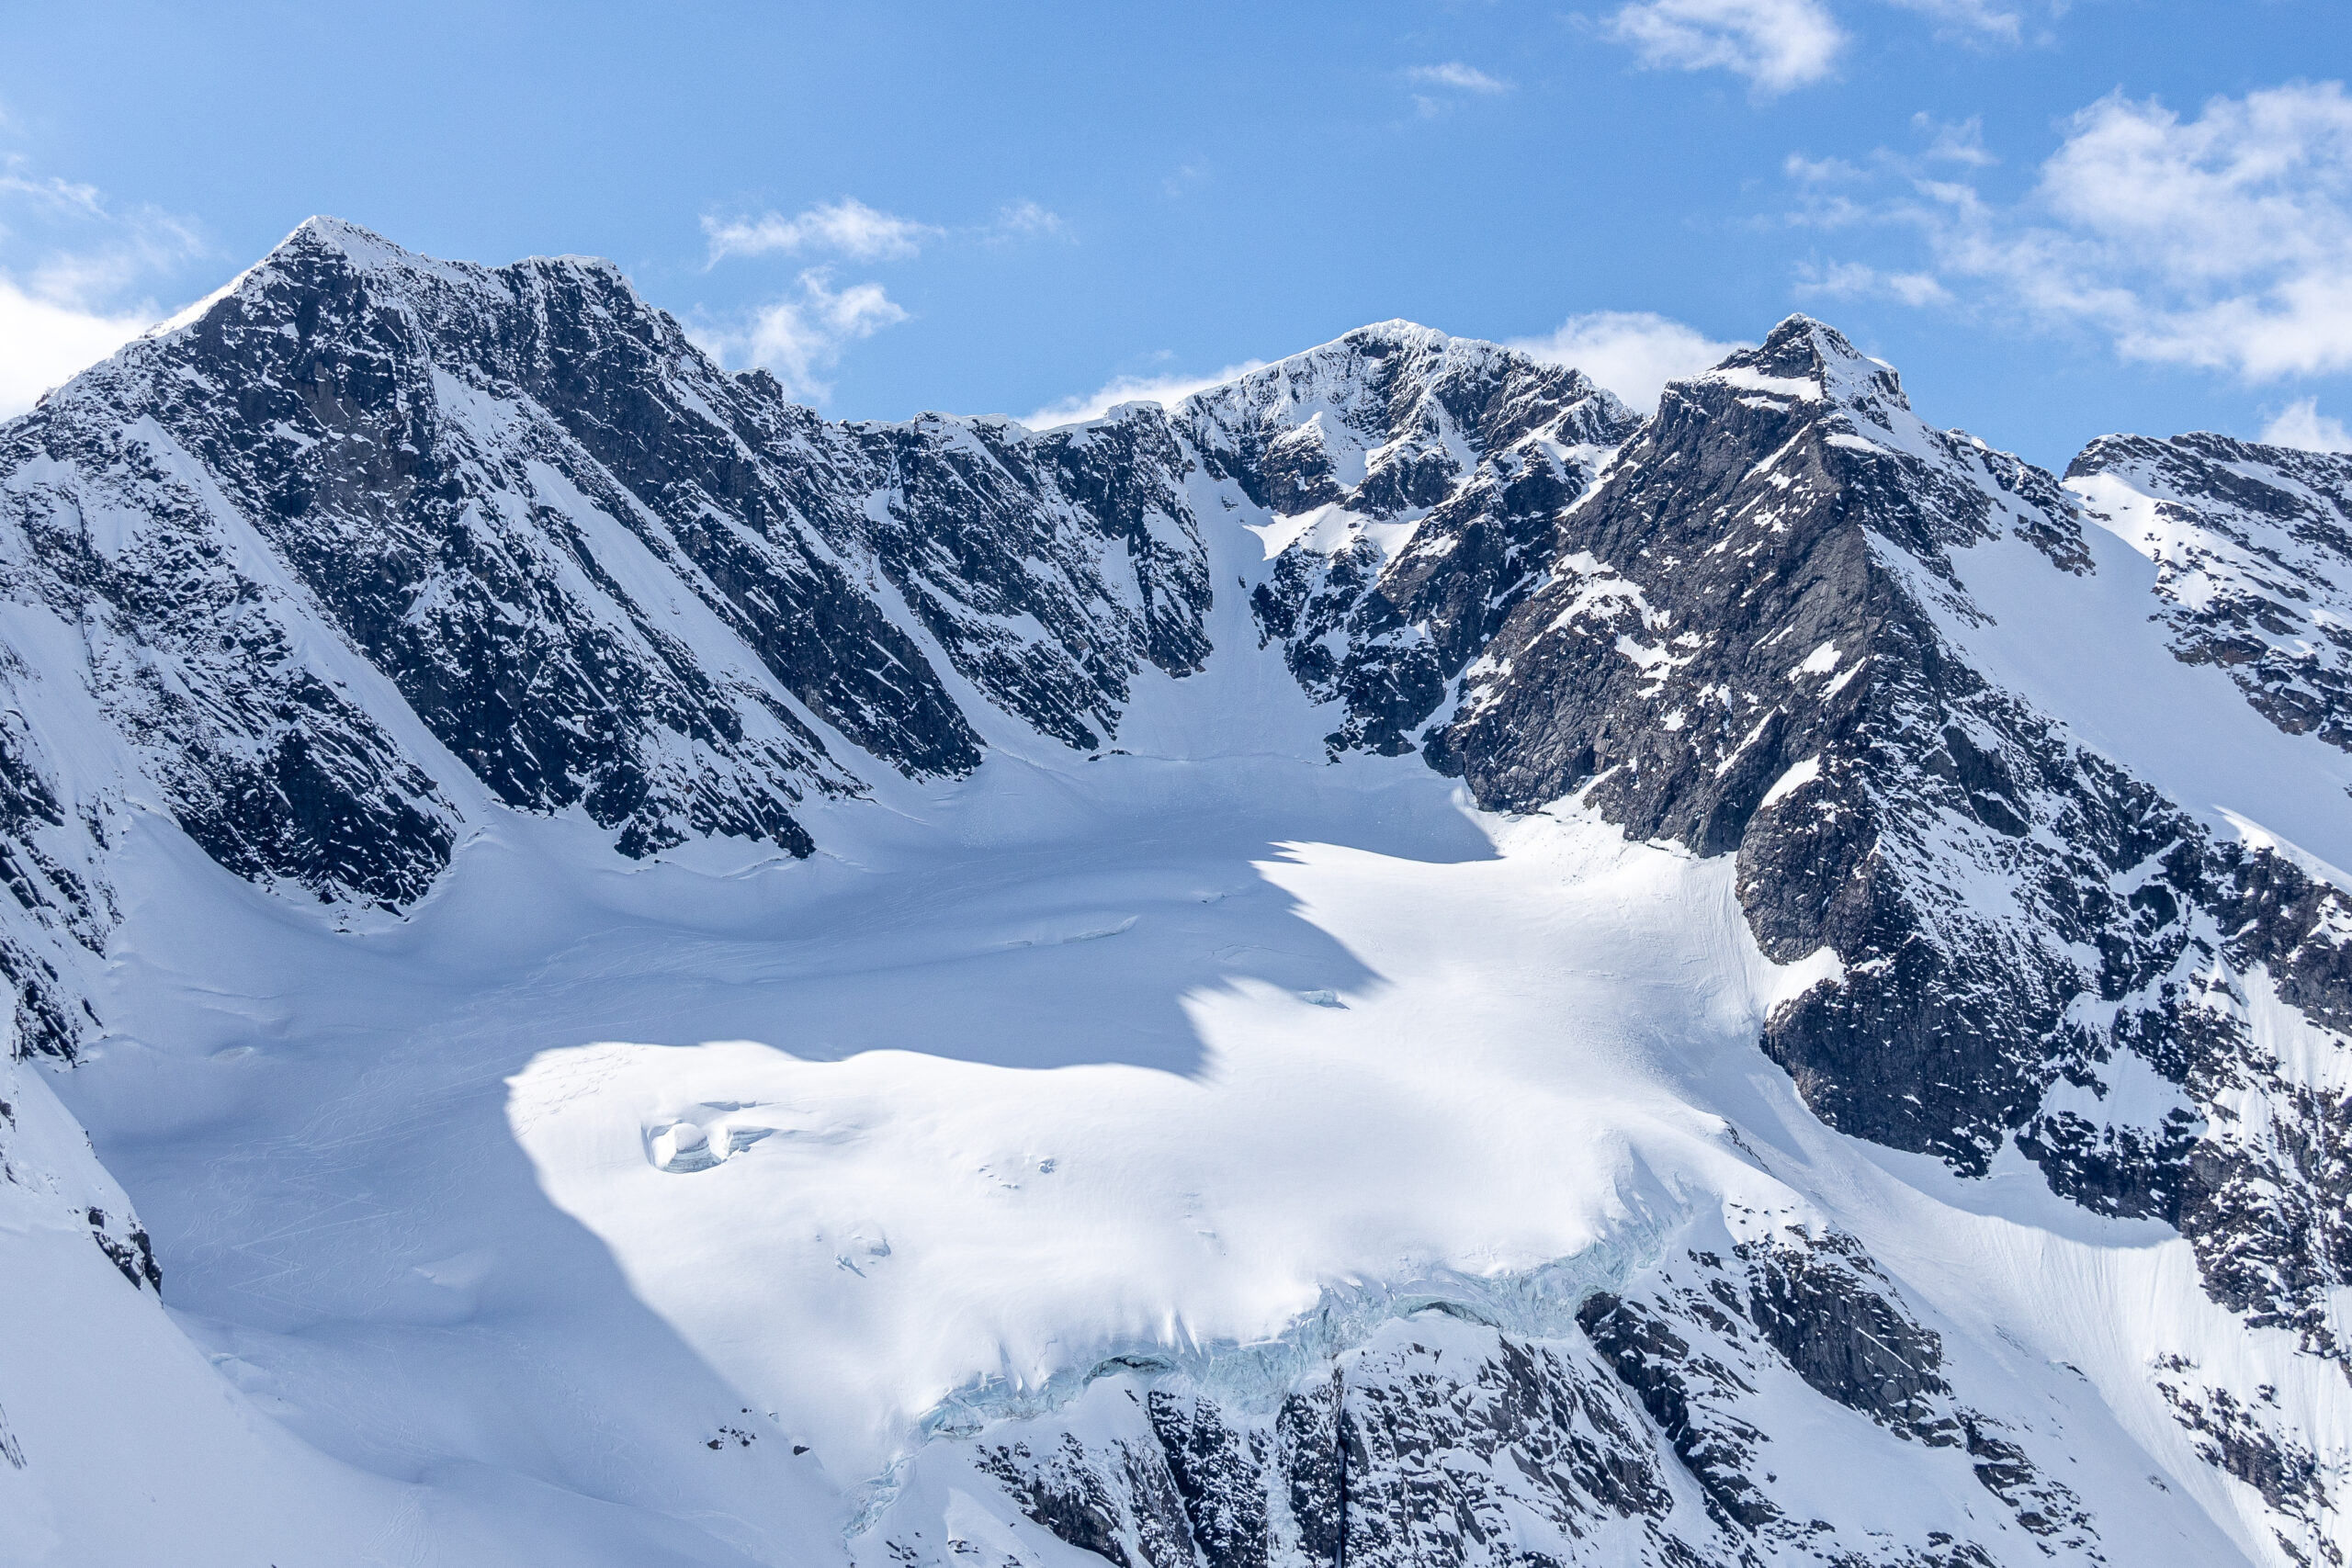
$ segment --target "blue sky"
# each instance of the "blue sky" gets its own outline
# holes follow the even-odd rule
[[[336,213],[429,254],[498,263],[535,252],[608,254],[733,365],[763,359],[834,416],[1078,409],[1113,389],[1180,384],[1393,316],[1595,360],[1632,390],[1804,309],[1900,367],[1922,412],[2055,467],[2102,431],[2207,428],[2330,444],[2352,408],[2352,7],[2319,0],[1605,0],[1578,8],[1493,3],[995,6],[917,0],[865,5],[124,5],[0,6],[0,408],[15,407],[130,329],[215,288],[312,211]]]

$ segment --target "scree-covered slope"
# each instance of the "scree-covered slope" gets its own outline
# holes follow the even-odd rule
[[[15,993],[0,1139],[0,1562],[836,1564],[970,1568],[2340,1562],[2352,1536],[2352,710],[2343,677],[2350,460],[2197,435],[2095,442],[2064,480],[1917,416],[1894,371],[1799,317],[1636,414],[1578,371],[1400,321],[1371,326],[1188,399],[1042,433],[997,417],[833,423],[717,365],[605,262],[442,263],[318,219],[225,288],[0,428],[0,968]]]

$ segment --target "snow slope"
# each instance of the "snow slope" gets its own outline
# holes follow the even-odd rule
[[[1321,1357],[1378,1342],[1435,1300],[1510,1333],[1570,1342],[1586,1292],[1636,1284],[1685,1247],[1795,1223],[1859,1236],[1945,1341],[1974,1405],[2022,1430],[2089,1505],[2110,1558],[2262,1556],[2263,1535],[2152,1392],[2147,1368],[2178,1355],[2226,1387],[2272,1386],[2335,1471],[2346,1428],[2342,1380],[2277,1330],[2252,1335],[2199,1292],[2186,1245],[2152,1221],[2101,1221],[2054,1199],[2023,1164],[1974,1185],[1824,1130],[1753,1043],[1764,1010],[1811,977],[1763,961],[1739,916],[1728,862],[1634,844],[1582,813],[1499,820],[1464,810],[1445,781],[1374,759],[1331,766],[1309,760],[1110,758],[1046,777],[1009,766],[931,806],[944,846],[907,834],[723,877],[668,865],[582,876],[526,830],[469,846],[443,892],[406,927],[354,943],[254,903],[236,928],[153,909],[125,922],[122,987],[147,999],[70,1085],[161,1235],[180,1324],[250,1394],[334,1460],[402,1480],[461,1473],[486,1512],[537,1506],[584,1541],[606,1509],[732,1521],[715,1533],[753,1561],[796,1562],[943,1531],[964,1448],[917,1438],[1002,1418],[1054,1421],[1111,1357],[1156,1357],[1242,1408],[1267,1405]],[[1834,1450],[1861,1473],[1832,1484],[1796,1458],[1783,1511],[1915,1544],[1990,1506],[1962,1456],[1923,1475],[1904,1443],[1867,1463],[1871,1423],[1796,1385],[1746,1416],[1793,1456]],[[706,1169],[660,1169],[661,1135],[685,1122],[728,1155]],[[965,1482],[963,1506],[1019,1536],[1021,1513]],[[290,1523],[271,1551],[322,1550]]]
[[[10,716],[0,768],[21,1024],[0,1145],[0,1562],[1137,1565],[2339,1562],[2352,1427],[2340,1317],[2346,1095],[2344,751],[2173,637],[2158,571],[2037,471],[1918,420],[1891,373],[1804,321],[1669,394],[1645,425],[1578,376],[1390,322],[1187,400],[1039,435],[994,421],[832,427],[703,362],[602,263],[458,267],[318,223],[200,311],[0,431]]]

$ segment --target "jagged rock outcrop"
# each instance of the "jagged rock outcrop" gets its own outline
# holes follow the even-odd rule
[[[1602,458],[1634,431],[1639,420],[1617,399],[1572,368],[1543,365],[1491,344],[1460,342],[1401,321],[1369,328],[1187,400],[1179,417],[1211,475],[1233,477],[1250,500],[1283,520],[1266,540],[1275,565],[1250,600],[1257,625],[1311,696],[1341,704],[1345,717],[1328,743],[1394,755],[1416,749],[1409,737],[1443,704],[1447,686],[1480,651],[1539,580],[1557,515],[1587,491]]]
[[[1853,1236],[1751,1214],[1725,1252],[1689,1249],[1613,1291],[1588,1296],[1565,1336],[1528,1336],[1481,1323],[1468,1307],[1447,1303],[1394,1321],[1281,1391],[1245,1391],[1167,1366],[1110,1362],[1074,1404],[925,1450],[923,1495],[969,1470],[1058,1540],[1132,1568],[1339,1568],[1349,1563],[1694,1564],[1836,1562],[1916,1565],[2105,1560],[2095,1519],[2051,1466],[2069,1462],[2064,1430],[2031,1432],[1966,1404],[1948,1377],[1939,1336],[1921,1323]],[[904,1566],[953,1562],[981,1549],[923,1530],[920,1506],[877,1520],[867,1549]],[[1885,1498],[1852,1483],[1858,1474],[1915,1504],[1907,1532],[1883,1529]],[[2290,1459],[2268,1469],[2259,1437],[2228,1437],[2261,1478],[2276,1468],[2310,1492]],[[1825,1427],[1838,1434],[1834,1467],[1818,1449]]]
[[[808,853],[801,799],[859,793],[877,764],[920,777],[967,773],[983,755],[968,705],[980,701],[1073,748],[1101,745],[1138,668],[1196,669],[1210,590],[1182,485],[1189,460],[1159,410],[1039,437],[1000,421],[836,426],[786,402],[765,373],[726,375],[606,264],[563,258],[494,269],[418,258],[351,226],[318,220],[214,299],[86,374],[0,434],[0,594],[6,602],[10,886],[25,916],[0,942],[30,1048],[68,1055],[82,1028],[72,947],[95,953],[106,931],[105,845],[124,810],[159,808],[232,873],[325,899],[405,907],[427,891],[483,802],[539,813],[579,810],[637,857],[696,836],[735,835]],[[78,772],[51,754],[58,748],[110,761]]]
[[[1981,676],[1938,629],[1939,600],[1966,605],[1951,552],[2015,532],[2046,553],[2053,570],[2081,570],[2082,553],[2063,493],[2047,475],[1917,421],[1894,377],[1815,324],[1798,319],[1704,378],[1677,385],[1591,497],[1565,516],[1551,581],[1518,610],[1465,679],[1459,709],[1432,744],[1487,804],[1526,809],[1575,791],[1635,837],[1678,839],[1701,854],[1737,853],[1744,905],[1763,950],[1785,963],[1830,947],[1844,972],[1773,1019],[1765,1044],[1834,1125],[1978,1170],[2037,1102],[2072,998],[2095,983],[2075,955],[2131,922],[2105,886],[2170,841],[2162,803]],[[2064,818],[2065,833],[2036,835],[2032,824]]]
[[[2336,747],[2352,749],[2352,457],[2242,442],[2207,432],[2165,439],[2117,434],[2094,441],[2067,467],[2066,483],[2086,499],[2091,514],[2157,565],[2159,607],[2179,659],[2225,668],[2254,706],[2289,734],[2311,734]]]
[[[1984,657],[1986,569],[2086,581],[2100,524],[2157,563],[2155,615],[2182,662],[2219,666],[2278,730],[2352,750],[2352,461],[2199,436],[2101,440],[2057,479],[1914,414],[1896,374],[1804,317],[1668,392],[1646,421],[1575,369],[1389,321],[1184,400],[1042,433],[998,419],[834,423],[790,403],[764,372],[726,373],[605,263],[546,257],[495,268],[432,261],[320,219],[220,294],[0,428],[0,961],[16,999],[11,1055],[70,1059],[90,1033],[128,845],[162,822],[228,873],[303,908],[410,910],[499,813],[577,818],[623,858],[723,837],[811,853],[810,805],[967,776],[998,746],[1110,750],[1146,689],[1227,660],[1277,660],[1315,713],[1316,764],[1362,751],[1453,774],[1490,811],[1575,808],[1730,870],[1754,950],[1812,978],[1758,1020],[1758,1044],[1828,1127],[1979,1177],[2022,1154],[2054,1192],[2097,1215],[2176,1226],[2213,1303],[2322,1358],[2352,1354],[2335,1318],[2352,1261],[2352,897],[2325,864],[2154,784]],[[1206,1362],[1114,1357],[1069,1404],[996,1412],[907,1461],[1119,1568],[1828,1562],[1949,1565],[2105,1560],[2101,1523],[2062,1471],[2070,1427],[2001,1402],[1860,1241],[1808,1214],[1724,1213],[1723,1232],[1616,1271],[1549,1323],[1504,1325],[1451,1300],[1396,1314],[1273,1387],[1239,1388]],[[2147,1389],[2294,1554],[2328,1555],[2341,1468],[2257,1391],[2185,1361],[2152,1366]],[[147,1232],[104,1184],[55,1185],[126,1285],[162,1288]],[[909,1566],[979,1554],[916,1489],[852,1544]],[[1831,1440],[1900,1515],[1821,1491],[1802,1444]]]
[[[1980,1173],[2013,1136],[2064,1191],[2109,1213],[2161,1215],[2195,1239],[2216,1300],[2334,1342],[2313,1314],[2342,1274],[2330,1221],[2346,1111],[2279,1076],[2226,999],[2284,966],[2305,1017],[2341,1019],[2339,937],[2352,906],[2269,848],[2218,842],[2186,810],[1981,673],[1951,627],[1983,620],[1958,563],[1963,552],[2012,539],[2058,573],[2090,570],[2075,503],[2051,476],[1916,418],[1893,372],[1800,317],[1702,378],[1678,384],[1589,495],[1559,510],[1548,580],[1520,604],[1461,680],[1458,706],[1427,736],[1430,753],[1489,806],[1529,810],[1572,793],[1638,839],[1676,839],[1702,855],[1736,854],[1743,908],[1762,950],[1784,964],[1829,949],[1838,973],[1774,1013],[1762,1040],[1816,1111],[1839,1129]],[[2143,1123],[2086,1119],[2065,1090],[2129,1072],[2154,1075],[2180,1091]],[[2253,1119],[2220,1109],[2222,1097],[2259,1083],[2267,1101]]]

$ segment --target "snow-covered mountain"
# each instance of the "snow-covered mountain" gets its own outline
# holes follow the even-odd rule
[[[2101,439],[2061,479],[1915,415],[1894,372],[1804,317],[1667,394],[1647,421],[1577,371],[1394,321],[1185,399],[1041,433],[996,417],[835,424],[715,364],[604,262],[449,265],[317,219],[228,288],[0,427],[0,958],[17,1000],[0,1122],[0,1562],[895,1563],[899,1568],[1348,1568],[1374,1564],[2339,1562],[2352,1540],[2352,460],[2197,436]]]

